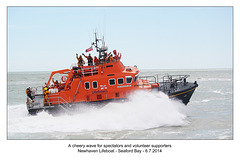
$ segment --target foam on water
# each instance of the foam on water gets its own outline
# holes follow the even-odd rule
[[[224,95],[224,93],[220,90],[214,90],[213,93]]]
[[[76,113],[73,115],[64,114],[59,116],[53,116],[45,112],[41,112],[34,116],[28,116],[25,105],[9,106],[9,113],[8,132],[27,132],[31,133],[40,132],[72,132],[95,131],[101,130],[102,131],[110,131],[133,130],[139,130],[153,128],[163,126],[181,126],[186,124],[185,118],[186,116],[184,109],[186,108],[183,104],[169,99],[165,94],[161,93],[152,93],[144,91],[139,91],[130,96],[130,101],[126,102],[118,103],[110,103],[106,105],[102,108],[91,108],[83,107],[86,109],[84,111]]]
[[[224,82],[224,81],[228,82],[229,80],[231,83],[232,79],[230,78],[198,78],[198,80],[203,81],[208,81],[206,82],[211,81],[220,81]]]

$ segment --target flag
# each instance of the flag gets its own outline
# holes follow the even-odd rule
[[[85,53],[86,52],[89,52],[93,50],[92,45],[90,48],[86,49]]]

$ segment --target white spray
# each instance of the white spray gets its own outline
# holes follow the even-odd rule
[[[106,105],[102,108],[91,108],[83,107],[85,110],[78,112],[73,115],[66,114],[58,116],[53,116],[45,112],[41,112],[36,116],[28,116],[24,106],[25,105],[11,106],[9,107],[9,111],[8,132],[27,132],[31,133],[40,132],[68,132],[99,131],[111,131],[134,130],[142,130],[151,128],[155,128],[163,126],[182,126],[186,124],[186,107],[182,103],[175,101],[169,99],[165,94],[161,93],[152,93],[144,91],[138,91],[130,96],[129,101],[120,103],[110,103]]]

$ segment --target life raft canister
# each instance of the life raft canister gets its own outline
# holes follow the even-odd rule
[[[150,85],[152,86],[150,87],[155,88],[160,86],[160,84],[158,83],[154,83]]]

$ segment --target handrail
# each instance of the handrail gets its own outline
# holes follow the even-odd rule
[[[93,64],[92,62],[93,66],[97,66],[110,63],[120,61],[120,59],[116,60],[110,61],[105,60],[104,62],[104,60],[100,60],[98,64],[97,62],[98,65],[95,65],[97,64],[93,62]],[[78,67],[78,63],[72,63],[69,69],[72,69],[74,67]],[[87,62],[85,63],[84,62],[82,66],[84,67],[88,67],[88,65],[84,66],[86,64],[89,64]]]
[[[35,87],[32,87],[30,88],[35,90],[35,94],[43,94],[43,86],[39,86]],[[41,93],[38,93],[39,89],[38,91],[38,88],[42,89],[41,90],[40,89]]]
[[[59,99],[59,98],[63,100],[64,102],[61,103],[69,104],[66,100],[61,97],[49,97],[49,99],[53,99],[57,98],[59,100],[57,102],[60,102]],[[55,102],[57,101],[53,102],[55,103]],[[58,103],[58,104],[59,104],[60,103]]]
[[[178,81],[182,81],[190,76],[191,75],[165,75],[167,76],[163,76],[163,82],[167,82]]]
[[[68,112],[68,113],[71,112],[69,111],[69,103],[61,97],[51,97],[51,98],[58,98],[58,101],[54,101],[50,103],[56,103],[57,102],[60,108],[61,107],[62,109],[65,110],[66,112]],[[60,101],[59,98],[62,99],[64,102]],[[66,104],[68,104],[66,105]],[[72,114],[70,113],[70,114]],[[68,105],[68,106],[67,106]],[[63,107],[64,106],[64,107]]]
[[[189,77],[191,75],[166,75],[162,76],[163,83],[164,82],[172,82],[174,80],[181,81]],[[139,79],[145,79],[149,81],[151,83],[157,83],[159,82],[158,78],[159,80],[159,75],[155,75],[157,76],[139,76]],[[149,78],[154,78],[154,81],[150,81]]]
[[[179,84],[183,84],[185,85],[187,83],[186,80],[190,75],[165,75],[167,76],[163,76],[163,80],[161,88],[166,91],[168,89],[169,89],[168,91],[174,90],[173,91],[177,90]],[[169,85],[170,87],[170,88],[168,87]]]
[[[57,98],[58,99],[58,101],[54,101],[50,103],[57,103],[58,105],[63,105],[64,107],[61,106],[65,110],[69,112],[68,107],[69,106],[69,103],[64,99],[62,97],[50,97],[50,99],[54,99],[54,98]],[[59,99],[62,99],[62,101],[60,101]],[[68,104],[66,105],[66,104]],[[64,101],[64,102],[63,102]],[[68,106],[67,105],[68,105]],[[64,108],[65,107],[65,108]]]
[[[84,78],[84,76],[89,74],[94,75],[96,73],[98,73],[99,66],[93,66],[91,67],[85,68],[81,68],[82,75]],[[91,70],[89,71],[86,70]]]
[[[78,91],[79,87],[82,82],[82,81],[81,77],[78,85],[78,86],[74,95],[74,99],[72,100],[75,100],[75,97]]]
[[[156,78],[155,76],[139,76],[139,79],[142,79],[147,78],[145,79],[149,81],[150,84],[150,82],[157,83]],[[154,78],[154,81],[151,81],[147,79],[150,78]]]
[[[161,83],[158,88],[160,89],[160,88],[166,91],[167,89],[172,90],[176,90],[179,84],[183,84],[186,85],[187,83],[186,79],[191,75],[171,75],[165,74],[167,75],[161,76],[162,77],[162,81],[159,81],[159,75],[153,76],[139,76],[139,79],[144,80],[150,81],[149,82],[149,84],[157,83]],[[153,78],[154,80],[152,81],[148,79]],[[136,85],[139,86],[143,86],[146,84],[141,84],[143,85]],[[167,86],[173,87],[175,88],[170,88]]]

